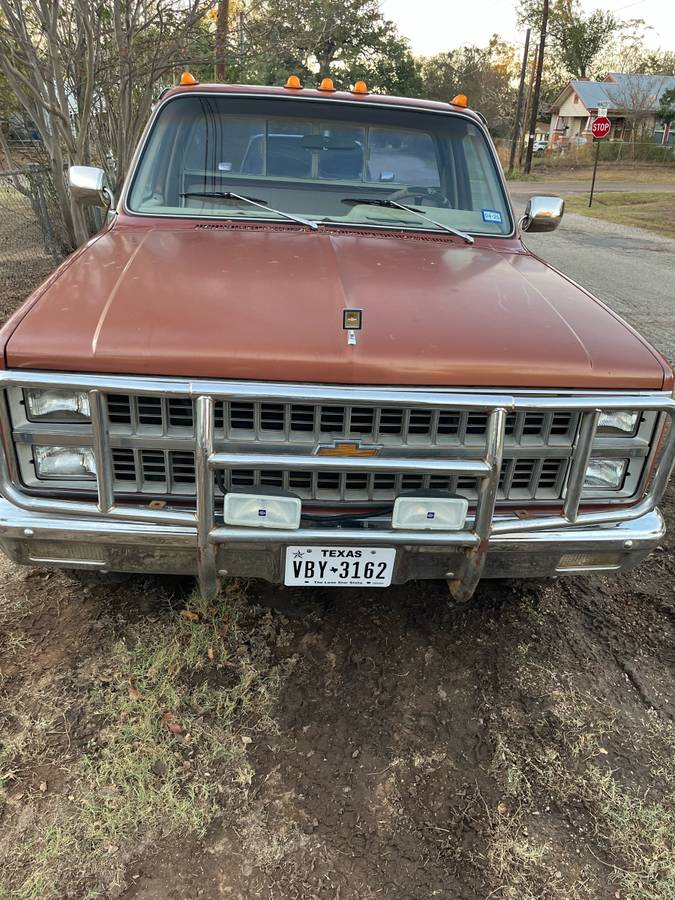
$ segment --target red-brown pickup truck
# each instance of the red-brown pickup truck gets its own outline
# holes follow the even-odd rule
[[[107,225],[35,291],[2,331],[0,544],[19,563],[108,571],[195,573],[205,594],[213,594],[224,576],[255,576],[290,585],[382,586],[419,578],[445,578],[455,599],[470,598],[480,577],[553,576],[577,571],[618,570],[641,561],[665,534],[659,504],[675,455],[673,372],[662,356],[605,305],[526,250],[520,232],[553,230],[562,218],[562,200],[535,197],[517,223],[484,119],[463,105],[370,95],[362,84],[351,92],[303,89],[199,84],[188,82],[164,94],[153,113],[117,203],[100,169],[71,169],[72,194],[83,202],[109,206]]]

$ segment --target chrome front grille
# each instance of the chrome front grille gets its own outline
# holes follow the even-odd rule
[[[308,444],[334,440],[358,440],[390,447],[440,447],[482,444],[485,439],[488,416],[486,412],[462,410],[383,406],[232,401],[216,401],[214,408],[215,439],[221,440]],[[172,435],[194,431],[194,404],[190,399],[120,394],[110,394],[108,398],[109,422],[118,432]],[[505,445],[539,445],[566,446],[573,440],[578,423],[578,413],[561,410],[543,412],[527,410],[508,413],[506,418]]]
[[[259,488],[270,486],[290,491],[304,500],[356,502],[391,502],[400,494],[411,491],[432,489],[448,491],[474,501],[477,496],[477,479],[464,476],[410,475],[358,472],[259,470],[242,467],[224,471],[216,483],[216,490]],[[115,490],[121,492],[144,492],[153,494],[190,496],[196,493],[194,453],[174,450],[117,448],[112,451]],[[518,501],[531,499],[554,500],[561,496],[568,460],[564,458],[509,458],[502,462],[497,499]]]
[[[139,513],[153,498],[186,511],[199,507],[200,485],[210,484],[216,497],[231,489],[282,488],[313,504],[390,505],[399,494],[422,490],[444,490],[467,498],[473,504],[479,500],[485,473],[476,471],[474,462],[485,458],[494,435],[488,423],[497,406],[504,409],[499,431],[502,458],[494,480],[497,505],[544,506],[567,501],[570,483],[580,481],[573,463],[584,443],[592,404],[609,409],[624,405],[623,397],[594,398],[575,395],[508,396],[438,391],[228,383],[199,384],[157,379],[128,379],[141,389],[127,388],[122,379],[100,379],[101,386],[90,395],[92,423],[36,423],[27,419],[21,386],[9,389],[8,394],[17,459],[16,472],[21,483],[33,493],[78,492],[81,497],[91,495],[93,479],[42,479],[34,466],[34,445],[86,444],[103,429],[97,460],[98,469],[107,472],[102,506],[113,506],[117,499],[138,506]],[[591,456],[629,457],[622,488],[602,492],[581,489],[583,495],[614,503],[634,497],[642,482],[658,415],[644,411],[638,431],[633,437],[603,437],[593,431]],[[209,400],[208,434],[212,449],[212,481],[199,474],[200,402]],[[335,445],[343,442],[356,445],[354,458]],[[631,408],[639,408],[641,398],[634,398]]]
[[[613,524],[651,512],[663,495],[675,458],[675,402],[669,390],[650,393],[460,392],[102,376],[4,370],[0,375],[0,426],[4,447],[0,455],[0,494],[15,507],[46,515],[44,530],[63,528],[60,516],[88,518],[102,534],[113,522],[171,527],[171,539],[195,547],[200,587],[206,597],[218,591],[220,545],[266,543],[279,549],[290,540],[320,545],[326,541],[327,528],[301,522],[299,529],[251,528],[222,522],[217,488],[279,485],[316,501],[388,500],[409,490],[440,487],[477,499],[461,530],[453,531],[404,530],[372,519],[338,525],[340,545],[434,546],[445,552],[454,547],[463,556],[450,582],[454,598],[466,601],[480,579],[492,540],[527,532]],[[37,421],[28,417],[25,391],[30,388],[87,393],[90,419]],[[375,456],[319,455],[320,443],[340,439],[376,444]],[[623,462],[623,486],[596,487],[587,479],[594,462]],[[621,411],[639,412],[635,433],[613,435],[606,420]],[[61,462],[63,478],[40,473],[36,448],[47,446]],[[91,448],[94,464],[74,475],[69,447]],[[520,513],[532,503],[547,507],[555,497],[560,508]],[[494,509],[498,501],[517,505],[517,512]],[[170,502],[153,504],[154,495]]]
[[[249,443],[258,451],[312,453],[317,445],[349,440],[379,447],[384,455],[400,448],[423,458],[425,451],[436,456],[454,451],[474,452],[485,444],[488,412],[462,409],[427,409],[418,407],[215,400],[214,405],[214,439],[217,446],[240,448],[244,457]],[[108,417],[112,435],[141,436],[146,444],[157,436],[157,446],[113,449],[114,489],[121,494],[138,493],[183,497],[195,495],[195,453],[189,448],[194,438],[195,407],[192,399],[122,394],[108,394]],[[519,410],[506,415],[505,452],[497,497],[500,502],[537,500],[550,501],[561,498],[580,413],[563,410],[544,411]],[[262,470],[246,467],[244,458],[242,467],[223,471],[215,491],[271,486],[291,491],[307,501],[346,502],[390,502],[403,492],[424,489],[447,490],[475,501],[478,493],[478,479],[458,476],[402,475],[363,472]],[[187,449],[175,449],[170,445],[184,442]]]

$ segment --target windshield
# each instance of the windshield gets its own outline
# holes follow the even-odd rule
[[[482,130],[466,118],[410,109],[297,100],[206,95],[180,96],[166,103],[154,123],[132,185],[127,204],[130,211],[150,215],[260,219],[298,218],[318,223],[440,231],[444,227],[478,234],[507,235],[512,225],[496,163]]]

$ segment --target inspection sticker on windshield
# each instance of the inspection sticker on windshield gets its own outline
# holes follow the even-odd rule
[[[483,221],[492,223],[501,224],[502,222],[502,216],[501,212],[494,210],[486,209],[482,209],[481,212]]]
[[[395,548],[370,548],[323,546],[291,546],[286,548],[285,577],[284,583],[288,586],[388,587],[391,583],[396,552]]]

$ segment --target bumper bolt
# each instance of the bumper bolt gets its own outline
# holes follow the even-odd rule
[[[624,548],[627,549],[631,549],[633,546],[633,541],[631,540],[626,540],[624,543]]]
[[[23,532],[24,536],[28,537],[32,537],[35,533],[33,529],[27,528],[25,528]]]

